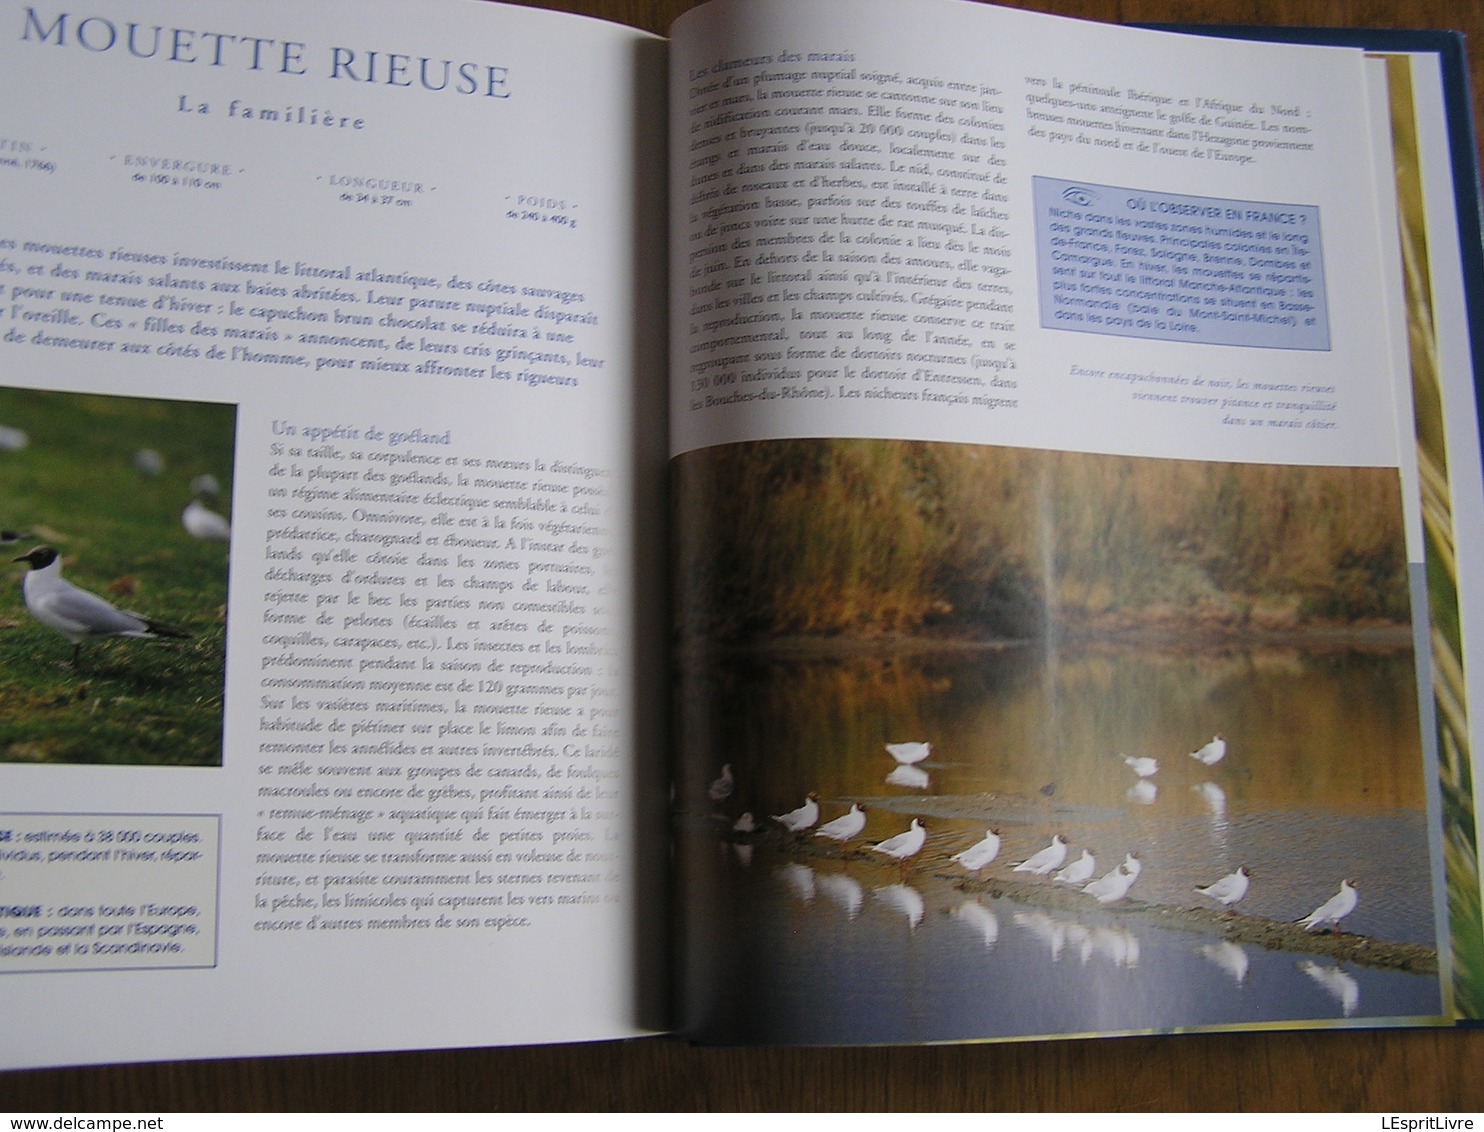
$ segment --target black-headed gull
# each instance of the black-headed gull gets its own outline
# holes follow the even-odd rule
[[[909,829],[872,846],[873,850],[904,863],[909,858],[918,853],[924,846],[927,834],[916,817],[911,820]]]
[[[1315,931],[1328,926],[1338,931],[1339,921],[1352,912],[1358,903],[1355,881],[1349,878],[1342,880],[1338,893],[1298,922],[1308,931]]]
[[[1064,863],[1067,853],[1067,844],[1059,833],[1053,836],[1051,844],[1014,866],[1014,871],[1023,871],[1038,875],[1044,875],[1058,868]]]
[[[1190,757],[1194,758],[1207,766],[1211,766],[1220,762],[1225,756],[1227,752],[1227,744],[1224,738],[1218,734],[1200,748],[1190,753]]]
[[[1087,882],[1092,876],[1095,870],[1095,857],[1086,848],[1075,861],[1063,868],[1054,875],[1053,879],[1060,882],[1077,885]]]
[[[915,742],[891,743],[885,744],[885,750],[900,764],[909,765],[918,763],[928,758],[931,753],[931,744],[927,742]]]
[[[120,610],[101,597],[65,581],[61,575],[61,557],[51,546],[39,546],[13,561],[27,563],[30,568],[23,581],[23,596],[28,611],[42,624],[66,636],[73,644],[72,664],[76,664],[81,643],[89,638],[115,636],[142,638],[188,638],[190,634],[144,617],[136,613]]]
[[[1250,878],[1244,865],[1234,872],[1226,875],[1209,885],[1196,887],[1195,891],[1219,902],[1224,906],[1229,907],[1235,904],[1245,896],[1248,890]]]
[[[1139,778],[1147,778],[1157,773],[1159,768],[1157,760],[1153,757],[1143,756],[1124,756],[1123,761]]]
[[[989,829],[981,840],[968,848],[952,855],[951,860],[957,862],[968,871],[977,871],[987,866],[995,860],[1000,850],[1001,838],[995,830]]]
[[[848,812],[824,824],[815,832],[815,836],[845,842],[859,834],[865,828],[866,816],[864,809],[854,802]]]
[[[816,793],[811,792],[807,794],[805,804],[782,815],[772,815],[772,819],[780,824],[790,832],[799,833],[813,826],[818,819],[819,811]]]
[[[1138,877],[1140,868],[1129,871],[1127,860],[1101,877],[1087,884],[1082,890],[1104,904],[1112,903],[1124,898]]]

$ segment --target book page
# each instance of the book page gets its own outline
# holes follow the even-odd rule
[[[8,208],[0,222],[0,507],[9,583],[0,616],[5,675],[0,724],[0,999],[10,1024],[0,1060],[7,1065],[550,1041],[633,1034],[641,1029],[636,867],[641,697],[656,690],[657,670],[637,652],[654,536],[645,517],[663,461],[658,392],[657,267],[635,256],[660,225],[660,133],[648,108],[664,86],[659,40],[614,25],[486,4],[186,5],[139,0],[94,15],[51,4],[2,5],[0,173]]]
[[[696,952],[685,1025],[710,1039],[756,1041],[925,1041],[1291,1023],[1418,1022],[1442,1015],[1433,758],[1422,715],[1413,623],[1426,624],[1425,578],[1409,567],[1396,408],[1406,354],[1393,207],[1381,208],[1365,64],[1359,52],[1193,39],[960,4],[787,6],[714,3],[676,25],[672,62],[672,417],[682,726],[687,774],[679,793],[686,942]]]
[[[1390,433],[1390,413],[1356,371],[1378,342],[1374,244],[1339,237],[1374,217],[1367,136],[1353,124],[1359,62],[1323,53],[1286,67],[1273,63],[1274,45],[1212,44],[1075,21],[1055,24],[1060,41],[1029,57],[1019,49],[1047,27],[1044,17],[953,5],[932,9],[946,26],[918,46],[893,43],[892,66],[867,64],[855,42],[879,21],[860,19],[843,40],[826,5],[790,19],[799,48],[711,58],[721,39],[740,43],[763,16],[709,8],[678,26],[716,37],[675,58],[672,97],[689,133],[675,162],[674,269],[688,284],[673,297],[676,324],[673,450],[740,439],[790,435],[885,435],[1203,458],[1290,457],[1308,462],[1353,460]],[[1210,87],[1217,54],[1234,76],[1263,67],[1253,90],[1235,76],[1228,94]],[[1247,349],[1263,349],[1267,380],[1235,376]],[[998,44],[968,39],[973,28],[993,22]],[[1135,372],[1145,357],[1195,359]],[[1161,84],[1136,79],[1158,64]],[[1304,201],[1280,199],[1303,184]]]

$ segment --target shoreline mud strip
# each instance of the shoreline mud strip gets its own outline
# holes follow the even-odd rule
[[[1419,975],[1438,974],[1438,950],[1423,944],[1388,941],[1343,931],[1308,931],[1298,923],[1198,907],[1145,903],[1129,897],[1106,906],[1077,889],[1000,877],[975,877],[944,870],[950,867],[947,856],[941,854],[907,867],[906,875],[933,880],[967,894],[1004,898],[1029,906],[1078,913],[1093,911],[1137,919],[1165,929],[1216,937],[1269,950],[1320,955],[1366,967],[1397,970]],[[791,836],[781,831],[761,830],[754,835],[727,835],[726,840],[767,845],[784,855],[818,860],[861,861],[879,867],[882,863],[863,848],[845,848]]]

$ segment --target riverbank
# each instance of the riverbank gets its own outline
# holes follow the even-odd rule
[[[1008,877],[967,875],[941,852],[924,854],[905,870],[907,880],[945,885],[969,895],[1008,899],[1027,907],[1078,914],[1096,910],[1167,929],[1290,953],[1317,955],[1372,968],[1397,970],[1420,975],[1438,974],[1438,950],[1421,944],[1382,940],[1344,931],[1306,931],[1301,925],[1233,911],[1225,912],[1203,907],[1148,903],[1132,897],[1105,906],[1075,887]],[[772,851],[801,862],[818,861],[864,862],[878,868],[882,860],[864,847],[843,847],[815,840],[797,839],[780,831],[767,830],[736,840],[767,844]]]

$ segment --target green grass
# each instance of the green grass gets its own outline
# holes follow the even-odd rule
[[[193,475],[211,471],[230,492],[236,409],[232,405],[0,389],[0,423],[26,430],[31,441],[24,450],[0,453],[0,527],[29,532],[5,557],[7,561],[44,542],[62,553],[65,578],[123,607],[192,634],[187,641],[162,641],[116,638],[85,642],[76,670],[68,664],[73,647],[66,638],[32,619],[24,607],[20,584],[27,566],[9,562],[0,602],[0,762],[220,765],[227,591],[227,550],[225,544],[197,542],[179,523]],[[132,454],[145,446],[164,455],[167,469],[157,477],[144,476],[131,465]]]

